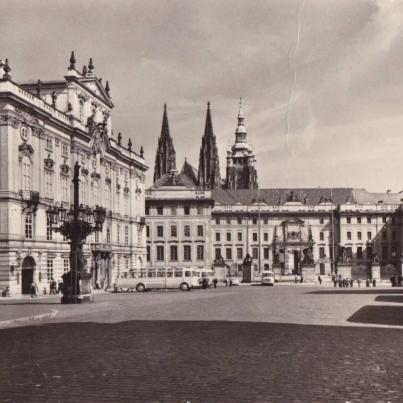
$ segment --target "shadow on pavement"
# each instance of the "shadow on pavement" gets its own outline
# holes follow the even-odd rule
[[[368,289],[353,289],[349,288],[351,289],[337,289],[329,290],[313,291],[305,293],[306,294],[324,295],[337,294],[403,294],[403,290],[401,289],[372,289],[374,288]]]
[[[397,306],[385,306],[367,305],[360,309],[349,318],[347,320],[348,322],[359,323],[373,324],[384,325],[388,325],[403,326],[403,307]]]
[[[401,303],[403,303],[403,296],[395,295],[390,295],[388,296],[377,296],[375,299],[375,301],[380,302]]]

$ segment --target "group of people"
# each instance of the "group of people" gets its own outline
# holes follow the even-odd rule
[[[390,278],[392,288],[393,287],[401,287],[402,285],[402,276],[399,276],[395,275]]]
[[[332,281],[334,284],[335,289],[338,285],[340,289],[341,288],[349,288],[347,287],[353,288],[354,284],[354,281],[357,281],[357,285],[360,289],[361,283],[361,279],[354,280],[351,278],[346,278],[348,277],[342,278],[340,274],[337,278],[334,274],[332,277]],[[374,277],[371,281],[371,279],[367,279],[365,283],[367,288],[371,286],[376,287],[376,280]]]
[[[58,282],[55,280],[51,280],[50,284],[49,285],[49,295],[56,295],[62,292],[63,287],[63,283],[62,282]],[[31,298],[36,298],[39,291],[37,284],[35,282],[31,282],[30,290]],[[47,290],[45,286],[43,289],[43,294],[47,295]]]

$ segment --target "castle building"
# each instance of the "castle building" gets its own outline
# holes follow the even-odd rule
[[[207,177],[186,160],[180,173],[173,171],[146,191],[146,207],[148,265],[184,266],[204,268],[226,265],[229,274],[242,276],[246,282],[258,279],[262,270],[273,270],[278,279],[293,279],[296,275],[312,281],[321,276],[325,279],[335,275],[343,277],[364,279],[371,278],[389,280],[392,275],[402,275],[401,258],[403,247],[403,228],[402,211],[403,195],[399,193],[371,193],[364,189],[336,188],[258,189],[254,153],[247,142],[243,111],[240,104],[235,142],[227,158],[227,177],[226,188],[209,187],[209,193],[197,179]],[[171,244],[192,251],[192,259],[172,261],[166,254]],[[203,245],[203,260],[193,260],[196,245]],[[245,273],[243,264],[246,257],[253,259],[251,273]],[[169,226],[179,226],[175,236],[169,235]],[[203,231],[199,233],[197,228],[201,224]],[[204,209],[197,212],[202,203]],[[199,160],[199,167],[205,168]],[[200,160],[205,156],[201,152]]]
[[[238,123],[235,135],[235,142],[227,153],[226,180],[226,189],[258,189],[257,172],[255,167],[256,161],[255,156],[251,147],[247,140],[247,134],[244,123],[244,116],[241,101],[240,102],[238,117]]]
[[[108,80],[103,87],[100,77],[95,76],[92,58],[80,72],[76,67],[76,56],[72,53],[69,67],[63,79],[59,80],[16,83],[12,80],[8,61],[4,67],[4,74],[0,84],[0,288],[9,287],[11,295],[29,293],[31,282],[36,282],[41,292],[52,279],[60,280],[61,275],[69,270],[69,242],[58,233],[54,232],[46,217],[46,208],[57,204],[69,209],[73,204],[73,167],[77,161],[80,166],[80,203],[92,208],[99,204],[107,209],[107,215],[102,232],[96,232],[88,237],[84,249],[87,270],[92,272],[93,282],[108,287],[112,285],[121,267],[138,271],[146,266],[146,239],[144,225],[145,172],[148,168],[143,157],[143,150],[134,150],[130,139],[127,147],[123,145],[121,135],[115,136],[112,130],[111,114],[113,106]]]
[[[217,189],[221,187],[221,182],[218,151],[216,143],[216,138],[213,131],[212,121],[210,107],[210,102],[208,102],[206,119],[205,130],[202,139],[202,143],[200,151],[198,178],[198,187],[205,189]]]
[[[167,111],[167,107],[165,103],[164,109],[162,125],[161,134],[158,141],[158,145],[156,153],[155,161],[154,176],[153,182],[155,182],[162,176],[167,173],[169,174],[172,170],[176,170],[176,155],[171,135],[170,134]]]

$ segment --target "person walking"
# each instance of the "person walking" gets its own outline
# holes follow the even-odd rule
[[[360,280],[358,277],[357,282],[358,288],[360,288]]]
[[[30,288],[31,298],[36,298],[37,296],[37,287],[35,283],[36,282],[32,282]]]
[[[374,287],[376,287],[376,281],[375,277],[372,281],[373,288]]]
[[[353,288],[353,279],[350,279],[350,288]]]
[[[215,278],[214,277],[213,282],[214,288],[217,288],[217,279]]]
[[[318,281],[320,285],[322,284],[322,280],[320,274],[318,277]]]

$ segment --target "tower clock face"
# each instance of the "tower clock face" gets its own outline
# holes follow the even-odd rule
[[[26,126],[22,126],[20,132],[21,137],[24,142],[27,142],[29,139],[29,131],[27,127]]]

